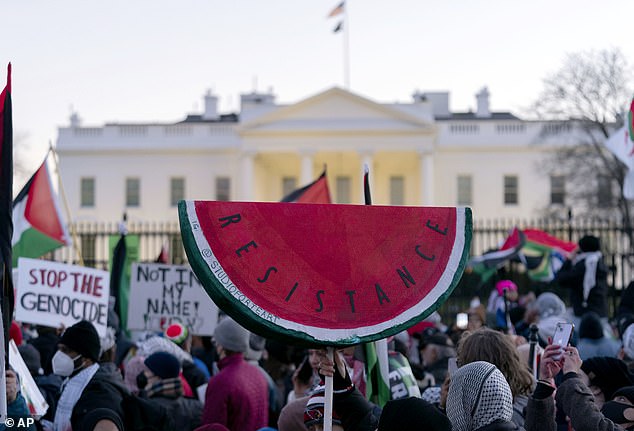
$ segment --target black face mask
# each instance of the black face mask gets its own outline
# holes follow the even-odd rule
[[[137,375],[136,380],[137,386],[140,390],[144,390],[148,384],[148,380],[144,372],[142,372]]]
[[[619,402],[615,401],[608,401],[602,406],[601,412],[605,417],[609,419],[613,422],[617,424],[621,424],[625,423],[632,422],[624,417],[624,411],[629,408],[633,408],[633,406]]]

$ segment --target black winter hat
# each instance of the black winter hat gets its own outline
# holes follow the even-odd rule
[[[596,340],[603,338],[603,327],[601,322],[600,317],[597,313],[592,311],[587,311],[582,317],[579,329],[579,337],[584,338]]]
[[[581,368],[588,376],[591,384],[600,388],[604,395],[606,400],[611,400],[616,391],[624,387],[634,385],[634,377],[629,371],[625,362],[619,359],[611,357],[594,357],[583,361]]]
[[[600,241],[597,237],[590,235],[586,235],[580,239],[578,243],[580,248],[582,252],[592,252],[600,250]]]
[[[93,324],[86,320],[82,320],[66,329],[62,335],[60,340],[60,344],[63,344],[74,351],[96,362],[99,360],[101,346],[99,336]]]
[[[614,398],[618,396],[622,396],[626,398],[631,402],[634,403],[634,386],[627,386],[618,390],[613,394],[612,398]]]
[[[451,423],[448,417],[433,405],[419,398],[413,397],[408,398],[388,401],[383,409],[379,420],[378,431],[390,431],[394,430],[405,431],[416,431],[421,429],[425,429],[431,431],[450,431],[452,428]]]
[[[166,352],[160,351],[152,354],[144,360],[144,364],[154,374],[162,379],[165,379],[178,377],[180,370],[180,362],[175,356]]]

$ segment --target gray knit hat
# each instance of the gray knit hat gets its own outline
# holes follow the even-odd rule
[[[258,361],[262,358],[266,343],[266,339],[265,338],[253,333],[250,333],[248,347],[247,351],[245,353],[245,359],[252,361]]]
[[[230,351],[244,353],[247,351],[249,344],[249,332],[232,319],[229,317],[225,317],[217,325],[214,332],[214,341],[225,349]]]

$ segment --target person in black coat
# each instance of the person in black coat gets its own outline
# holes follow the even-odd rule
[[[123,383],[121,376],[113,373],[107,369],[99,366],[98,361],[101,349],[100,340],[95,328],[89,321],[81,321],[67,328],[60,338],[59,347],[52,359],[52,368],[54,373],[62,377],[66,378],[57,405],[56,412],[47,412],[47,417],[52,420],[56,429],[68,429],[81,430],[98,423],[106,429],[113,430],[124,430],[124,414],[122,402],[127,389]]]
[[[203,405],[198,399],[184,398],[182,385],[179,375],[181,364],[175,356],[166,352],[156,352],[145,359],[144,363],[147,368],[138,379],[141,393],[148,398],[166,409],[175,429],[181,431],[192,431],[200,425]]]
[[[604,262],[600,249],[600,239],[594,236],[586,235],[579,240],[579,247],[569,256],[555,276],[555,281],[561,286],[570,290],[570,300],[576,317],[580,318],[588,311],[594,311],[602,318],[607,318],[608,312],[608,305],[607,301],[608,285],[607,281],[608,269]]]

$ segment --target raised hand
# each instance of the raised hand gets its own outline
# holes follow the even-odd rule
[[[564,360],[563,369],[564,373],[573,372],[579,374],[581,369],[582,361],[579,355],[578,351],[575,347],[569,346],[564,349],[564,354],[563,356]]]

